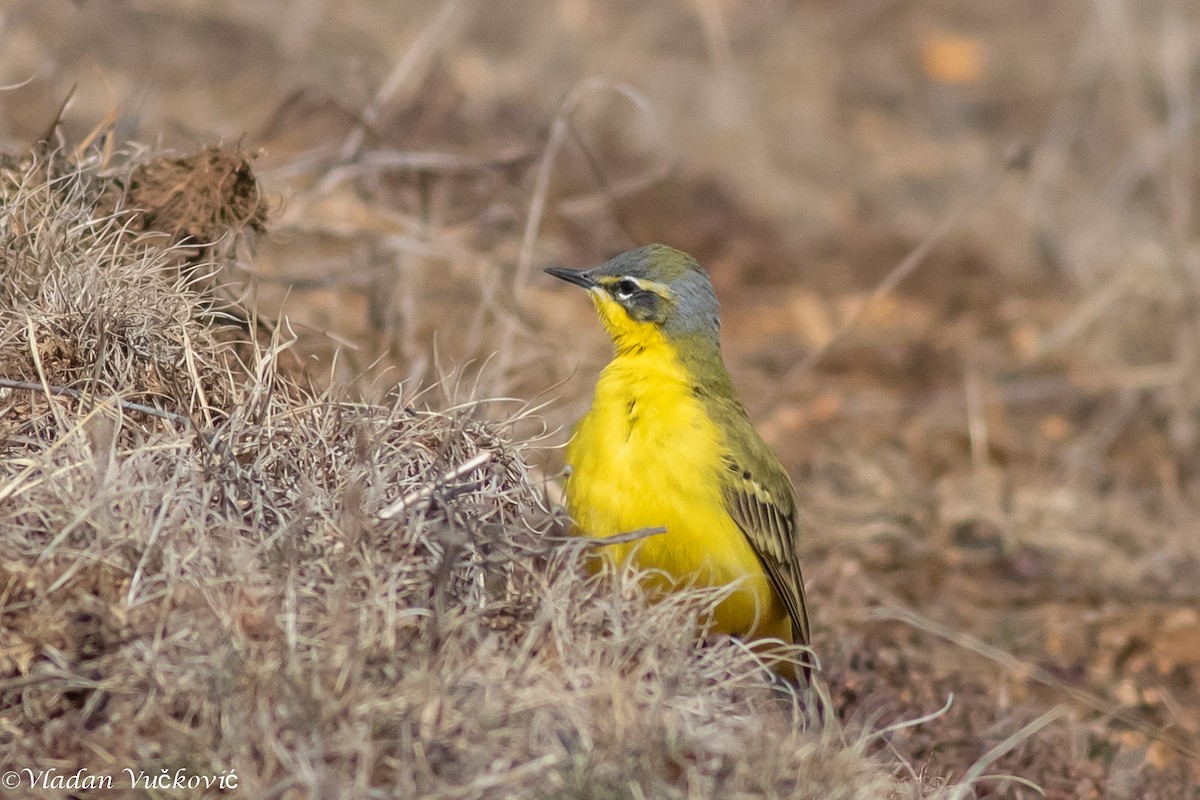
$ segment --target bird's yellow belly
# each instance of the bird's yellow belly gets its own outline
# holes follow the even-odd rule
[[[593,408],[580,423],[566,452],[572,471],[566,485],[568,507],[580,534],[601,537],[662,526],[667,532],[637,542],[606,546],[603,554],[618,565],[630,560],[638,568],[663,573],[652,588],[667,592],[672,585],[737,586],[714,610],[713,629],[749,638],[771,637],[792,641],[790,620],[749,542],[725,509],[721,488],[722,450],[720,434],[684,381],[627,363],[614,362],[600,379]]]

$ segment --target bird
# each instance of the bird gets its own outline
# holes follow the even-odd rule
[[[713,611],[710,631],[738,637],[760,649],[766,639],[808,647],[810,628],[798,549],[799,531],[796,496],[788,473],[755,429],[737,395],[720,350],[719,302],[706,271],[692,256],[666,245],[653,244],[629,250],[592,269],[546,268],[544,272],[586,290],[613,344],[614,356],[599,375],[590,409],[579,421],[565,450],[564,500],[576,534],[600,539],[649,528],[666,529],[658,535],[601,546],[602,556],[618,566],[630,561],[638,568],[659,576],[657,591],[683,585],[734,587]],[[786,658],[777,660],[775,671],[793,684],[799,681],[795,662]],[[806,683],[811,679],[811,666],[802,663],[799,671]]]

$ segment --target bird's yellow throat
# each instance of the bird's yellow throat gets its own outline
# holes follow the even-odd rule
[[[632,319],[623,307],[602,289],[596,288],[588,291],[603,326],[611,338],[618,357],[633,350],[640,349],[657,349],[661,360],[677,358],[676,348],[668,342],[661,327],[653,323]]]

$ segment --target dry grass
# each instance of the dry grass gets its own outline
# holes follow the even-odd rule
[[[236,777],[241,797],[543,797],[566,798],[779,797],[841,798],[921,796],[929,787],[895,777],[897,767],[865,754],[869,738],[811,718],[800,699],[781,693],[754,655],[728,641],[697,648],[698,623],[715,598],[694,592],[648,607],[633,575],[586,578],[579,568],[580,546],[560,537],[561,524],[525,465],[527,444],[513,440],[508,419],[491,420],[481,397],[435,411],[400,391],[388,405],[367,405],[305,390],[279,369],[288,345],[279,334],[263,345],[218,328],[210,299],[174,267],[174,254],[127,230],[126,217],[94,214],[105,178],[52,158],[26,160],[6,174],[0,226],[4,305],[0,350],[10,388],[3,389],[0,497],[0,769],[113,775],[117,789],[88,796],[128,796],[126,771]],[[400,497],[407,501],[390,520],[379,515]],[[173,788],[151,796],[194,796]]]

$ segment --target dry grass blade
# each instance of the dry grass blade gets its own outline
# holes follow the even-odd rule
[[[978,760],[965,774],[962,782],[951,791],[948,800],[964,800],[974,794],[973,785],[984,777],[985,770],[998,759],[1032,737],[1040,730],[1063,716],[1065,712],[1065,706],[1056,706],[1011,735]],[[1018,778],[991,776],[991,779],[1009,779],[1029,785],[1029,783]],[[1040,788],[1031,786],[1037,792],[1044,795]]]
[[[1183,756],[1200,762],[1200,751],[1194,744],[1171,732],[1165,730],[1134,713],[1090,692],[1066,684],[1046,670],[1022,660],[973,636],[959,632],[910,610],[881,608],[871,612],[872,619],[898,621],[928,632],[997,663],[1013,674],[1026,676],[1068,696],[1077,703],[1107,717],[1118,719],[1153,740],[1161,741]]]

